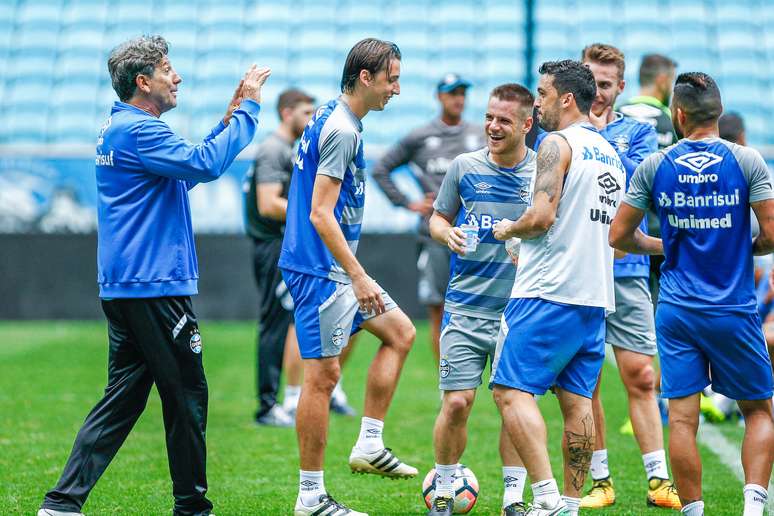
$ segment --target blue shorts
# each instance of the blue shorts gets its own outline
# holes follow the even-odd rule
[[[659,303],[656,314],[656,335],[661,367],[661,384],[662,396],[666,398],[680,398],[697,393],[711,384],[714,391],[736,400],[755,400],[771,398],[774,390],[771,363],[758,314],[754,312],[726,311],[712,311],[695,308],[689,308],[669,303]]]
[[[358,331],[363,322],[375,316],[375,314],[361,311],[351,285],[312,275],[281,269],[281,273],[294,302],[295,327],[301,356],[306,359],[338,356],[349,341],[350,336]],[[381,293],[387,311],[397,307],[395,303],[383,289]]]
[[[558,303],[537,298],[513,298],[507,304],[501,331],[506,335],[496,352],[492,384],[508,387],[538,395],[542,394],[555,385],[566,391],[588,398],[592,397],[605,356],[605,308]]]

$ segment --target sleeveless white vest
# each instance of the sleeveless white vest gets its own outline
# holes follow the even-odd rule
[[[572,150],[571,164],[566,175],[555,222],[548,232],[539,238],[522,240],[517,273],[511,298],[538,298],[567,304],[602,307],[610,313],[615,311],[613,267],[613,250],[608,243],[610,224],[623,197],[625,186],[625,170],[615,150],[592,126],[584,123],[574,125],[557,132],[566,139]]]

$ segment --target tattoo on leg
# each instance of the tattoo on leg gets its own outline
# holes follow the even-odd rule
[[[580,422],[583,429],[581,434],[570,431],[565,431],[565,435],[568,451],[568,467],[571,476],[570,480],[574,488],[579,491],[582,489],[586,475],[590,467],[594,444],[594,435],[593,420],[591,414],[587,414],[581,418]]]

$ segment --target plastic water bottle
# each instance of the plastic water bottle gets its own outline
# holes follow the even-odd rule
[[[513,237],[505,241],[506,250],[511,257],[511,258],[516,259],[518,258],[520,249],[521,239],[516,237]]]
[[[479,226],[476,224],[469,224],[467,223],[460,226],[463,231],[465,235],[465,253],[471,253],[476,251],[479,240]]]

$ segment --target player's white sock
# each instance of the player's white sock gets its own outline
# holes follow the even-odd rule
[[[454,489],[453,484],[455,477],[455,473],[457,469],[457,464],[445,465],[437,464],[435,465],[436,473],[436,480],[435,497],[443,496],[444,497],[454,497]]]
[[[562,499],[559,492],[556,480],[553,478],[540,481],[531,484],[534,499],[532,503],[539,508],[548,509],[552,509],[562,502]]]
[[[579,498],[574,498],[566,496],[562,496],[562,498],[567,506],[567,507],[570,512],[570,516],[578,516],[580,507],[581,499]]]
[[[593,451],[590,471],[593,480],[599,480],[604,479],[610,476],[608,465],[608,455],[606,449]]]
[[[767,489],[759,485],[753,484],[746,484],[743,489],[744,495],[744,509],[743,516],[762,516],[768,500],[768,496]]]
[[[299,497],[304,506],[310,507],[319,503],[320,496],[326,493],[324,485],[323,475],[323,471],[308,471],[300,470],[299,493]]]
[[[686,505],[681,508],[681,513],[688,516],[704,516],[704,502],[700,500]]]
[[[358,440],[356,445],[359,450],[370,453],[383,449],[384,445],[382,435],[384,424],[384,422],[379,420],[367,417],[362,417],[361,422],[361,428]]]
[[[343,377],[343,373],[339,378],[339,379],[332,392],[332,396],[338,403],[343,404],[347,404],[348,399],[342,385]]]
[[[301,390],[301,385],[285,385],[283,407],[286,411],[289,410],[296,410],[300,396]]]
[[[661,449],[648,453],[642,455],[643,463],[648,481],[652,478],[669,479],[665,450]]]
[[[503,508],[517,502],[523,502],[523,492],[527,475],[527,470],[523,467],[505,466],[502,468],[503,474],[504,485],[503,504]]]

